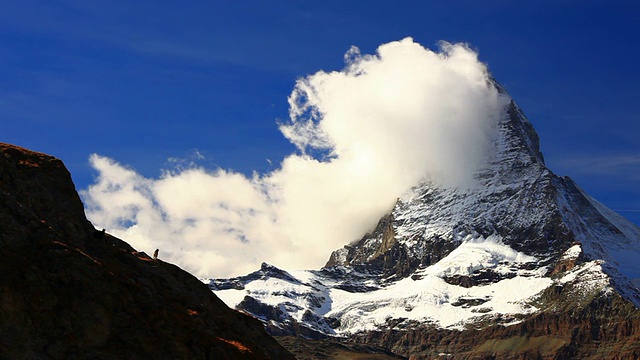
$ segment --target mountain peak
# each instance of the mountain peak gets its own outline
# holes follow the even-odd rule
[[[636,263],[640,255],[640,229],[587,195],[569,177],[558,177],[546,167],[536,132],[524,113],[499,84],[495,83],[505,104],[501,117],[495,122],[495,137],[484,168],[476,172],[477,185],[469,188],[449,187],[424,180],[400,196],[392,210],[380,219],[375,229],[357,241],[333,252],[323,270],[289,271],[285,284],[267,279],[243,279],[244,297],[240,306],[260,317],[274,334],[301,334],[301,328],[318,336],[345,337],[394,349],[400,354],[409,355],[428,344],[442,353],[468,353],[470,357],[490,353],[492,345],[483,350],[466,343],[513,341],[531,342],[533,336],[554,336],[562,339],[549,353],[578,357],[591,356],[594,340],[613,349],[640,336],[640,290],[633,284],[640,275]],[[635,328],[620,338],[606,335],[571,337],[589,327],[621,328],[627,326]],[[231,307],[240,304],[234,289],[212,287]],[[533,346],[530,353],[518,352],[519,356],[542,356],[546,350]],[[639,346],[635,345],[624,354],[640,354]],[[555,333],[544,332],[551,327],[563,329]],[[271,308],[285,312],[272,316]],[[454,339],[457,343],[451,346],[443,345]],[[590,320],[573,322],[574,317]],[[212,279],[212,285],[224,281]]]
[[[78,245],[84,244],[84,239],[89,238],[94,228],[85,217],[83,205],[76,191],[69,172],[60,160],[48,155],[5,143],[0,143],[0,190],[3,195],[3,221],[0,230],[0,244],[7,246],[17,246],[26,244],[30,236],[50,237],[59,240],[74,242]]]
[[[382,218],[373,232],[365,236],[359,241],[333,253],[326,266],[341,265],[368,264],[383,269],[386,275],[409,276],[419,267],[434,264],[456,248],[468,236],[488,238],[497,234],[516,250],[545,255],[550,251],[550,245],[564,239],[564,243],[572,243],[572,239],[566,238],[566,229],[555,229],[555,234],[549,234],[549,229],[536,229],[536,224],[553,222],[552,217],[557,215],[557,209],[551,208],[546,212],[537,211],[544,201],[550,204],[555,193],[553,184],[555,177],[544,165],[544,159],[539,149],[539,138],[532,125],[514,101],[506,101],[503,115],[495,125],[497,134],[485,168],[481,169],[476,176],[479,186],[470,189],[448,188],[425,182],[419,184],[400,197],[391,213]],[[521,210],[526,212],[517,218],[505,219],[508,212],[515,213]],[[511,201],[514,196],[521,196],[521,202]],[[523,235],[525,232],[538,234],[534,236]],[[560,251],[563,245],[556,244]]]
[[[517,105],[514,100],[511,100],[507,109],[507,113],[512,121],[518,128],[518,132],[523,140],[525,145],[522,147],[528,150],[533,162],[538,162],[544,165],[544,158],[540,150],[539,137],[537,133],[522,111]]]

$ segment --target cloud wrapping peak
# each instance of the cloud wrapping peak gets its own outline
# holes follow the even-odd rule
[[[401,41],[381,45],[375,55],[362,55],[354,46],[345,56],[346,66],[342,71],[320,72],[298,80],[290,98],[290,122],[280,125],[280,130],[301,152],[287,157],[276,171],[251,178],[228,171],[193,168],[164,173],[159,179],[147,179],[109,159],[94,154],[89,161],[99,174],[95,184],[82,192],[90,220],[118,235],[145,252],[160,248],[162,258],[178,263],[199,276],[226,276],[242,274],[254,270],[264,261],[286,268],[317,268],[323,265],[331,251],[359,238],[372,229],[382,215],[388,212],[401,194],[422,180],[429,180],[441,186],[473,186],[473,175],[484,165],[502,106],[497,92],[490,83],[486,67],[478,61],[477,54],[462,44],[441,43],[439,52],[430,51],[408,38]]]

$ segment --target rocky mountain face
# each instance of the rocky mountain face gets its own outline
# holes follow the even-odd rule
[[[61,161],[50,156],[0,142],[0,359],[294,359],[292,355],[267,334],[259,321],[230,309],[212,293],[206,285],[177,267],[137,251],[121,240],[96,230],[85,217],[83,207],[68,172]]]
[[[536,132],[519,107],[496,85],[506,100],[503,115],[495,124],[497,135],[486,167],[476,175],[478,185],[470,189],[440,187],[425,181],[401,196],[392,211],[381,219],[375,229],[357,242],[333,252],[324,269],[287,272],[267,264],[251,275],[230,279],[211,279],[210,286],[227,304],[250,313],[262,320],[269,332],[275,335],[295,335],[307,338],[325,338],[379,346],[410,358],[503,359],[517,358],[568,359],[603,358],[640,359],[640,291],[634,283],[640,276],[640,229],[590,197],[569,178],[556,176],[545,165]]]

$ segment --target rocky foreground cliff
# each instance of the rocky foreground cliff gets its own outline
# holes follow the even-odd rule
[[[53,157],[8,144],[0,143],[0,359],[291,359],[295,358],[266,333],[259,321],[230,309],[197,279],[174,265],[150,258],[147,254],[138,252],[123,241],[95,229],[85,216],[83,206],[68,172],[61,161]]]

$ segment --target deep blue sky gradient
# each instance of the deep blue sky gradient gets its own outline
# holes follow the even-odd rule
[[[568,175],[593,196],[640,225],[640,110],[640,49],[640,6],[634,1],[204,1],[1,1],[0,19],[0,140],[51,154],[64,160],[80,190],[89,186],[94,175],[87,160],[91,152],[108,156],[148,176],[159,176],[161,169],[170,167],[169,158],[191,159],[196,149],[206,157],[205,164],[247,173],[268,171],[295,149],[278,132],[276,122],[288,116],[287,98],[297,78],[323,70],[341,70],[344,53],[354,44],[364,53],[373,53],[379,44],[411,36],[424,46],[435,49],[439,40],[468,43],[521,106],[538,131],[548,166],[559,175]]]

